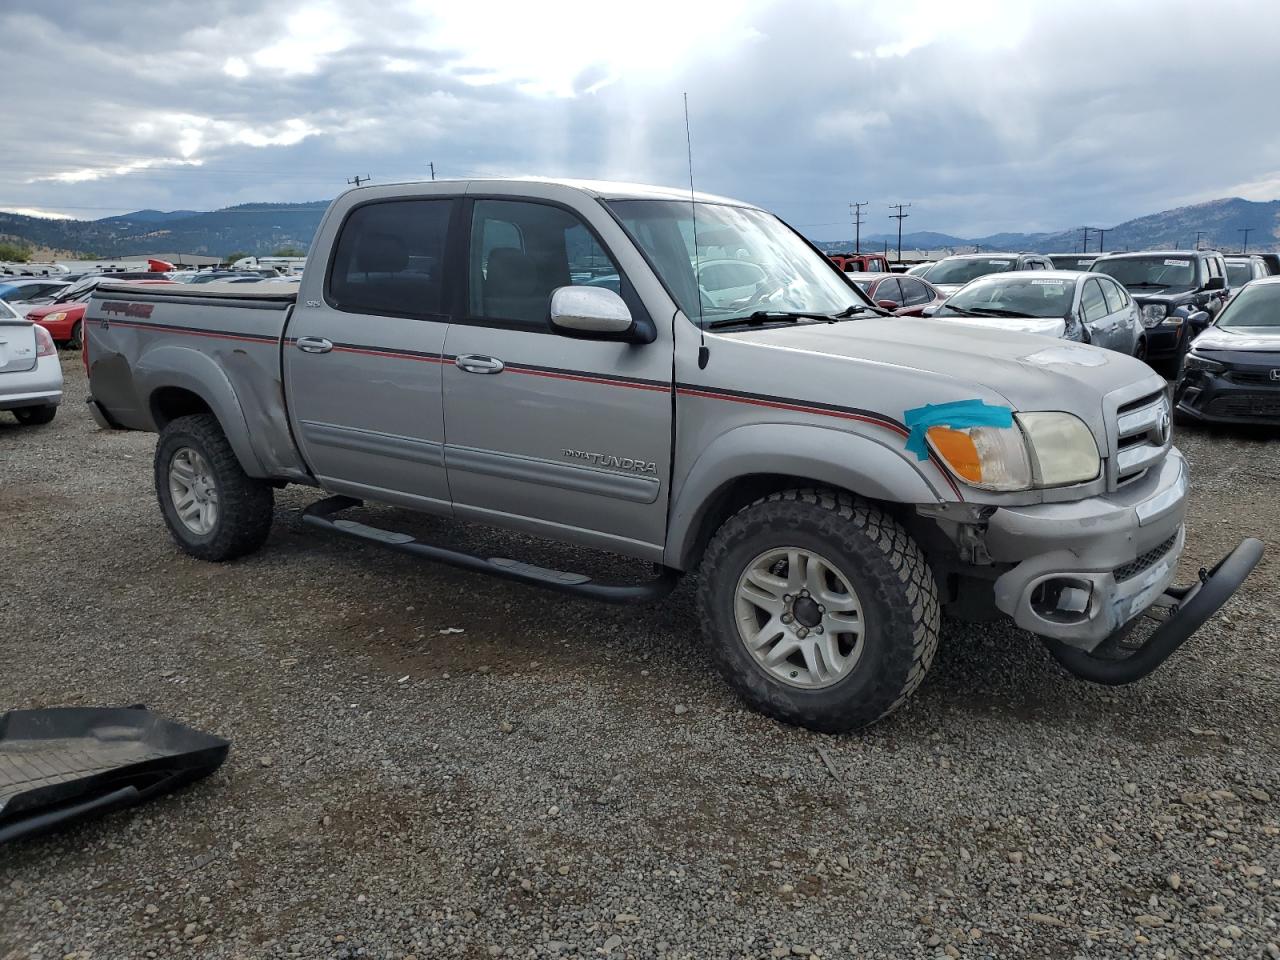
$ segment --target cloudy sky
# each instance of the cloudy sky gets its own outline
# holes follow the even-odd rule
[[[1223,196],[1280,198],[1280,125],[1275,124],[1280,3],[1162,0],[1057,2],[736,0],[728,3],[651,0],[642,3],[474,2],[290,2],[5,0],[0,5],[5,131],[0,157],[0,209],[41,211],[90,219],[141,208],[211,209],[239,202],[329,199],[357,172],[382,181],[425,178],[431,161],[441,177],[537,174],[687,184],[681,93],[689,93],[697,187],[764,204],[820,240],[850,236],[847,202],[868,200],[866,233],[890,231],[889,202],[911,202],[907,230],[937,230],[966,235],[1111,224],[1168,207]]]

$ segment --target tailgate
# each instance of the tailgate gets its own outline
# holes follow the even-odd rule
[[[0,374],[32,370],[37,364],[37,352],[36,337],[33,323],[26,320],[0,319]]]

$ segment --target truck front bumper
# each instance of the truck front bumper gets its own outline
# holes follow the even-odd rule
[[[1088,652],[1150,606],[1170,587],[1185,540],[1187,473],[1184,457],[1173,448],[1162,463],[1139,479],[1110,494],[1074,502],[997,509],[989,519],[985,545],[994,562],[1015,564],[994,582],[994,604],[1021,628]]]

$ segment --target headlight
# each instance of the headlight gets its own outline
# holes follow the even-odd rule
[[[1078,417],[1060,412],[1015,414],[1015,425],[1009,428],[979,427],[960,429],[936,426],[926,431],[930,446],[957,476],[972,486],[995,491],[1015,491],[1038,487],[1062,486],[1094,479],[1099,474],[1101,463],[1096,443],[1087,426]]]
[[[1184,371],[1198,371],[1210,373],[1222,373],[1226,368],[1224,364],[1201,356],[1193,352],[1188,352],[1184,358]]]
[[[67,312],[58,312],[39,318],[44,322],[58,322],[64,320],[67,316]]]
[[[1166,314],[1166,306],[1162,304],[1149,304],[1142,307],[1142,322],[1145,327],[1151,327],[1157,325],[1162,322]]]
[[[1017,414],[1015,418],[1025,432],[1033,461],[1033,472],[1037,487],[1061,486],[1091,480],[1098,476],[1101,464],[1100,457],[1093,435],[1085,423],[1073,415],[1059,412]]]

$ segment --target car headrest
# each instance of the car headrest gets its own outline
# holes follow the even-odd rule
[[[379,273],[398,273],[404,271],[408,264],[408,252],[402,240],[392,234],[377,232],[363,235],[360,239],[355,258],[355,269],[359,271]]]
[[[525,297],[535,294],[538,288],[538,271],[532,259],[520,249],[509,247],[503,247],[492,250],[489,255],[485,283],[485,291],[488,296],[509,297]]]

